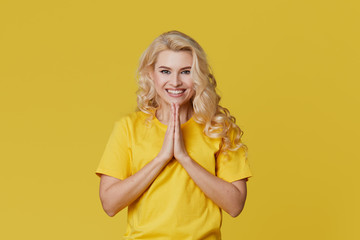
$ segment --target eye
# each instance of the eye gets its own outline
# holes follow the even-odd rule
[[[161,70],[160,72],[164,74],[170,74],[170,71],[168,70]]]
[[[190,74],[190,70],[185,70],[180,73],[182,74]]]

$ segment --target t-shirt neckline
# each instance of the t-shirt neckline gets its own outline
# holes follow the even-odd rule
[[[159,120],[154,113],[153,120],[157,125],[158,125],[165,129],[167,129],[168,125],[166,125]],[[194,113],[191,118],[189,120],[182,124],[181,125],[182,128],[186,126],[192,122],[193,120]]]

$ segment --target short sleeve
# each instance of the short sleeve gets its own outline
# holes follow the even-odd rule
[[[248,160],[247,153],[245,149],[241,147],[236,151],[227,151],[227,154],[221,153],[218,156],[216,160],[216,175],[220,178],[228,182],[232,182],[243,179],[249,180],[247,179],[252,176]]]
[[[126,119],[123,118],[115,122],[112,132],[106,146],[99,164],[97,168],[96,173],[99,177],[102,174],[108,175],[122,180],[130,176],[131,174],[131,154],[129,133],[128,131]]]

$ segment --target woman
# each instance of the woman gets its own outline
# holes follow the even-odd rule
[[[240,142],[242,132],[227,109],[219,106],[220,98],[215,91],[216,83],[208,65],[205,53],[198,43],[187,35],[177,31],[169,31],[156,38],[141,57],[138,71],[139,75],[138,86],[138,111],[120,119],[116,123],[96,172],[101,177],[100,186],[100,197],[104,210],[109,216],[113,216],[128,205],[128,223],[125,239],[220,239],[221,209],[235,217],[240,214],[244,206],[247,192],[246,181],[251,175],[246,154],[246,146]]]

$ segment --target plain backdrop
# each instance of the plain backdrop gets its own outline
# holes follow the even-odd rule
[[[98,195],[99,178],[94,173],[116,120],[135,109],[137,89],[135,75],[139,57],[154,38],[165,31],[174,30],[182,31],[197,40],[206,51],[217,81],[222,105],[229,109],[244,132],[243,140],[249,147],[249,160],[254,177],[248,181],[248,197],[244,211],[235,219],[225,213],[222,230],[223,239],[270,240],[301,240],[305,239],[350,240],[360,239],[359,224],[359,124],[360,8],[358,1],[309,0],[297,1],[283,0],[227,1],[188,1],[97,1],[58,0],[52,1],[19,1],[1,0],[0,5],[0,157],[1,164],[0,239],[120,239],[126,228],[126,210],[111,219],[103,212]]]

